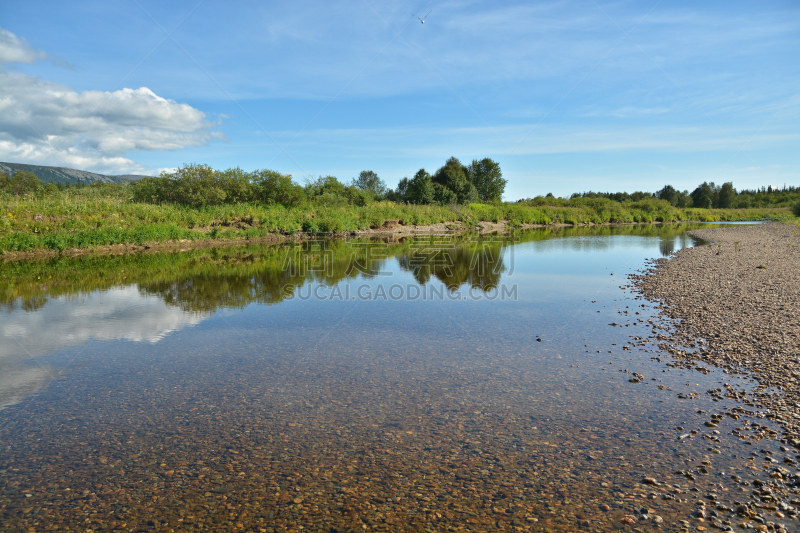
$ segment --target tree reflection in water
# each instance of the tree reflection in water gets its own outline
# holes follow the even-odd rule
[[[705,226],[701,224],[546,228],[519,231],[503,235],[491,234],[430,235],[392,239],[335,239],[315,238],[302,242],[278,245],[260,244],[114,256],[59,257],[42,261],[7,261],[0,264],[0,304],[9,312],[18,308],[35,311],[44,307],[50,298],[78,296],[117,287],[135,285],[143,296],[159,297],[167,304],[189,312],[208,313],[220,308],[241,308],[252,303],[277,304],[292,296],[293,290],[308,283],[318,283],[331,287],[346,280],[379,278],[395,259],[402,270],[410,273],[418,284],[424,285],[435,279],[442,282],[451,292],[463,287],[485,291],[496,289],[512,267],[513,246],[542,241],[542,246],[586,250],[606,249],[614,244],[604,236],[658,237],[660,253],[666,257],[678,247],[690,245],[685,231]],[[569,237],[598,237],[574,240]]]

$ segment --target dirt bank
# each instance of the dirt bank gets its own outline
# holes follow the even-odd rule
[[[256,239],[216,239],[186,240],[137,244],[117,244],[58,251],[39,249],[33,251],[0,253],[0,260],[17,260],[40,259],[58,256],[75,256],[89,254],[98,254],[115,255],[150,251],[155,252],[231,245],[260,243],[273,244],[284,242],[298,242],[317,236],[299,232],[290,234],[275,233]],[[380,237],[392,240],[417,235],[443,234],[476,231],[483,233],[505,232],[510,229],[506,221],[492,222],[481,222],[476,226],[465,225],[459,222],[449,222],[430,225],[405,225],[401,220],[389,220],[382,227],[330,235],[328,237],[341,238],[350,236],[367,237]],[[536,225],[525,224],[517,226],[513,229],[528,229],[548,227],[573,227],[569,224]],[[603,226],[628,225],[632,224],[610,224],[601,224]],[[579,226],[593,226],[596,224],[582,224]]]
[[[762,408],[767,416],[784,426],[784,441],[800,449],[800,227],[784,224],[770,223],[756,226],[733,226],[693,231],[689,233],[710,243],[677,252],[671,258],[653,261],[653,267],[642,275],[631,276],[635,285],[646,298],[663,302],[663,314],[675,322],[676,331],[669,342],[687,347],[697,340],[698,351],[676,352],[678,357],[685,356],[683,364],[690,365],[693,358],[732,371],[752,372],[761,385],[754,394],[739,398],[744,404]],[[783,394],[772,395],[765,387],[779,388]]]

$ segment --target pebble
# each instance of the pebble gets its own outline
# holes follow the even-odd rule
[[[762,225],[715,228],[690,232],[693,236],[715,243],[715,247],[698,246],[681,250],[666,259],[655,260],[646,272],[630,276],[636,289],[647,298],[659,302],[661,317],[669,326],[669,335],[660,333],[665,329],[652,322],[658,345],[674,356],[669,366],[707,373],[716,368],[727,374],[742,373],[758,381],[752,392],[738,390],[727,383],[707,393],[713,399],[735,402],[733,407],[702,423],[715,431],[701,436],[718,443],[725,418],[739,420],[744,416],[781,426],[782,434],[762,422],[745,423],[731,432],[747,446],[765,439],[782,441],[781,451],[786,452],[790,445],[800,452],[800,290],[800,232],[795,225],[772,223]],[[732,507],[739,516],[766,521],[752,509],[763,509],[777,517],[795,502],[800,503],[800,472],[786,469],[767,453],[762,468],[756,460],[746,465],[745,472],[766,476],[749,482],[738,474],[730,477],[744,495],[752,492],[749,505],[739,504]],[[685,474],[689,480],[697,479],[697,474],[712,475],[708,464]],[[723,453],[719,446],[709,446],[708,451],[715,456]],[[790,456],[783,464],[794,467],[798,462]],[[797,526],[797,511],[790,517]],[[755,529],[768,530],[763,522]],[[691,395],[680,393],[679,397],[690,399]],[[729,508],[717,506],[722,514]],[[698,366],[699,361],[711,366]]]

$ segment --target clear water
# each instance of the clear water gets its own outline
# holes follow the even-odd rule
[[[0,339],[0,520],[9,529],[201,531],[205,530],[279,531],[450,530],[613,531],[627,527],[666,531],[701,525],[693,515],[698,499],[733,503],[745,489],[729,480],[732,473],[749,478],[760,476],[760,465],[749,459],[752,446],[729,433],[741,420],[724,419],[715,433],[702,424],[729,404],[705,393],[726,383],[749,389],[751,382],[712,369],[708,374],[672,368],[654,342],[638,345],[631,337],[651,337],[654,307],[625,288],[627,275],[643,267],[646,260],[695,244],[682,227],[629,227],[525,232],[510,236],[427,237],[400,241],[313,241],[302,245],[199,250],[133,257],[58,259],[43,263],[6,263],[0,269],[5,284]],[[776,443],[766,438],[757,445],[777,450]]]

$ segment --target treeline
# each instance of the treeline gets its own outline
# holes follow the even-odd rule
[[[793,207],[800,202],[800,187],[789,186],[781,188],[765,187],[755,190],[747,190],[737,191],[731,182],[727,182],[721,185],[717,185],[713,182],[704,182],[691,192],[687,190],[680,191],[669,185],[665,186],[655,193],[641,192],[628,193],[592,192],[574,193],[570,198],[606,198],[622,203],[631,201],[636,202],[649,198],[656,198],[668,201],[672,206],[680,208],[715,208],[719,209],[748,208]],[[520,200],[526,203],[539,203],[549,198],[546,196],[533,199]]]
[[[91,187],[113,190],[115,195],[138,203],[179,205],[197,208],[247,203],[284,206],[290,208],[304,205],[325,207],[368,206],[374,202],[387,200],[397,203],[421,205],[458,205],[501,202],[507,181],[502,176],[500,165],[491,159],[473,160],[470,165],[463,165],[456,157],[452,157],[432,175],[422,168],[412,178],[404,177],[393,190],[372,170],[364,170],[347,185],[333,176],[319,177],[302,185],[296,183],[290,175],[270,170],[244,171],[238,167],[221,171],[205,165],[187,165],[172,173],[164,173],[160,176],[143,178],[125,185],[94,183]],[[575,193],[569,198],[558,198],[551,194],[523,199],[516,203],[532,206],[570,207],[588,204],[577,200],[604,199],[627,205],[661,199],[677,209],[697,208],[708,209],[780,208],[789,207],[800,217],[800,187],[791,186],[780,188],[766,187],[756,190],[737,191],[730,182],[717,185],[713,182],[704,182],[692,191],[681,191],[667,184],[657,192],[589,192]],[[0,192],[20,196],[31,194],[55,194],[71,187],[52,183],[44,184],[32,173],[20,169],[12,177],[0,172]]]
[[[365,206],[375,201],[388,200],[400,203],[427,205],[435,204],[444,205],[501,201],[506,184],[498,163],[488,158],[473,161],[467,167],[453,156],[431,176],[425,169],[420,169],[413,178],[403,178],[394,191],[372,170],[363,171],[349,183],[343,183],[333,176],[322,176],[301,185],[292,180],[292,176],[271,170],[244,171],[238,167],[225,170],[217,170],[205,165],[187,165],[173,173],[163,173],[158,177],[146,177],[128,184],[132,201],[145,203],[184,205],[197,208],[202,207],[244,203],[278,204],[288,207],[295,207],[307,203],[331,207],[352,205]],[[62,185],[49,183],[45,186],[32,174],[26,171],[17,171],[12,178],[0,173],[0,190],[19,196],[26,194],[54,192],[65,189]],[[114,185],[93,184],[110,188]]]
[[[456,157],[452,157],[431,176],[425,169],[420,169],[411,179],[403,177],[395,190],[390,192],[388,199],[396,201],[417,204],[436,204],[443,205],[501,201],[507,180],[503,179],[499,164],[488,158],[473,161],[469,166],[464,166]]]
[[[200,165],[189,165],[171,174],[164,174],[157,178],[144,178],[130,184],[134,201],[153,203],[174,203],[197,207],[246,202],[277,204],[292,207],[308,202],[326,206],[367,205],[375,201],[388,200],[400,203],[445,205],[500,201],[506,185],[499,164],[489,159],[475,160],[468,166],[463,165],[454,156],[431,176],[425,169],[420,169],[413,178],[402,178],[396,189],[391,190],[375,172],[366,169],[348,184],[341,183],[335,176],[320,177],[301,186],[293,181],[291,176],[268,170],[245,172],[238,168],[219,171]]]
[[[14,196],[37,195],[43,195],[54,194],[72,189],[77,190],[88,188],[97,188],[101,187],[114,188],[125,187],[125,184],[99,182],[71,184],[68,182],[63,183],[59,182],[53,182],[43,183],[40,178],[31,172],[24,170],[17,170],[11,176],[0,170],[0,193],[10,194]]]

